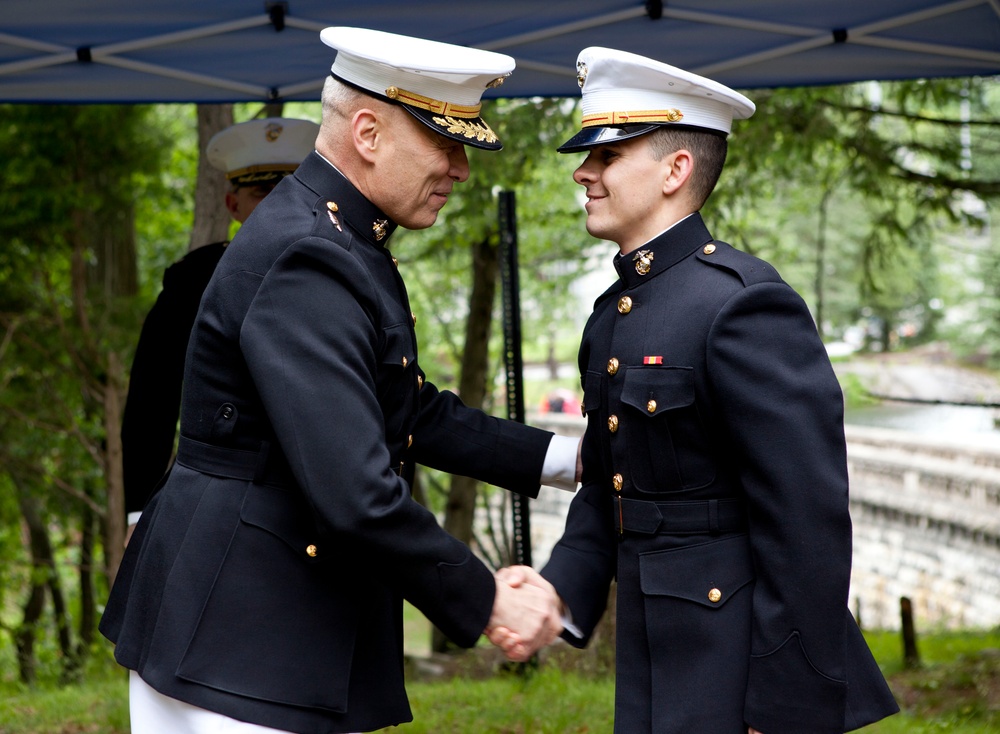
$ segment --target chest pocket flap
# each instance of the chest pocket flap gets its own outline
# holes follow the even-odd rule
[[[755,580],[748,539],[744,533],[715,541],[661,551],[640,554],[640,582],[642,592],[648,596],[669,596],[686,600],[711,608],[722,607],[738,590]]]
[[[639,410],[642,415],[652,417],[664,411],[690,406],[695,402],[694,371],[689,367],[629,367],[626,372],[620,401]],[[656,401],[654,405],[649,401]]]

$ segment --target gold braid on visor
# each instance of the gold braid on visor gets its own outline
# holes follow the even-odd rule
[[[481,103],[473,106],[454,104],[438,100],[392,86],[385,89],[385,95],[390,99],[410,106],[440,114],[458,118],[475,118],[479,116],[482,107]]]
[[[657,123],[668,123],[679,122],[684,116],[680,110],[672,108],[663,110],[650,110],[598,113],[585,115],[582,120],[582,127],[606,126],[630,124]]]

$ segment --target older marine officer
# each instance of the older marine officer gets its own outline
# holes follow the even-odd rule
[[[133,732],[281,731],[314,734],[371,730],[411,720],[402,668],[402,599],[408,599],[457,644],[472,646],[488,625],[512,626],[530,639],[551,640],[560,630],[557,605],[538,589],[513,589],[497,580],[468,548],[441,530],[433,515],[411,499],[407,478],[415,461],[533,495],[552,448],[551,434],[490,416],[464,406],[454,394],[435,390],[418,365],[414,324],[400,270],[389,248],[396,226],[418,229],[432,225],[454,186],[469,177],[466,144],[496,151],[502,143],[480,114],[480,96],[511,72],[515,62],[503,55],[362,29],[328,28],[320,36],[337,54],[323,92],[323,119],[315,151],[254,210],[223,256],[205,293],[191,337],[185,371],[178,456],[168,479],[146,507],[128,548],[100,628],[116,645],[115,658],[132,671]],[[568,438],[574,468],[577,442]]]
[[[523,567],[510,577],[557,590],[582,635],[564,638],[583,646],[603,613],[611,580],[617,577],[617,665],[615,731],[621,734],[754,734],[831,734],[855,729],[899,710],[846,605],[852,558],[842,394],[806,304],[768,264],[713,238],[699,213],[722,172],[732,120],[751,117],[752,101],[719,83],[647,58],[605,48],[587,48],[579,54],[578,70],[583,92],[582,130],[558,150],[587,153],[573,179],[586,189],[587,229],[592,235],[618,243],[617,280],[597,301],[583,335],[579,358],[586,416],[583,487],[572,503],[564,533],[540,577]],[[531,648],[497,630],[494,636],[518,657]]]

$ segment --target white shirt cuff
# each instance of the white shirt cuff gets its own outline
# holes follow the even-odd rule
[[[563,613],[561,619],[564,629],[567,632],[579,639],[583,639],[584,636],[581,630],[575,626],[572,620],[572,611],[563,603]]]
[[[554,434],[550,442],[543,465],[541,479],[541,484],[573,492],[577,490],[576,472],[579,438],[570,437]]]
[[[127,525],[132,525],[136,524],[141,516],[141,510],[136,512],[129,512],[127,515]]]

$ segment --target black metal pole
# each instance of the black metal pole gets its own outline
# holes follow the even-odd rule
[[[521,336],[515,195],[513,191],[500,191],[499,196],[499,228],[500,232],[504,349],[508,418],[523,424],[525,419],[523,388],[523,367]],[[513,563],[531,566],[530,515],[529,498],[515,493],[512,497]]]

